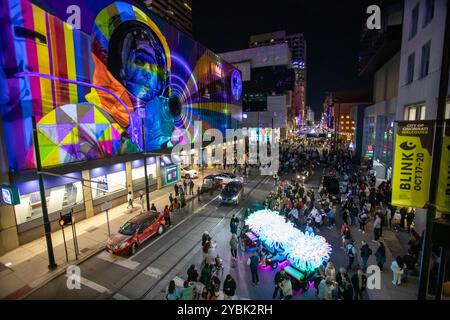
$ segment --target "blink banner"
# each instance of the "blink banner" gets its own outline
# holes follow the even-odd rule
[[[41,157],[43,168],[119,155],[170,148],[177,144],[191,143],[199,132],[194,132],[194,121],[203,121],[202,131],[213,128],[223,131],[236,128],[240,119],[242,84],[241,74],[237,69],[203,46],[157,17],[151,12],[133,1],[81,0],[77,1],[80,24],[73,24],[69,8],[74,6],[72,0],[43,0],[39,1],[17,0],[3,0],[0,6],[0,71],[0,104],[9,168],[14,171],[36,168],[32,136],[32,116],[36,119]],[[184,141],[183,133],[188,133],[190,141]]]
[[[432,152],[434,133],[434,121],[407,121],[399,122],[397,128],[394,167],[392,189],[392,204],[397,206],[421,208],[425,207],[429,197],[430,175],[432,163]]]
[[[436,206],[438,211],[445,213],[450,213],[450,122],[448,119],[445,125],[442,150],[440,165],[440,169]]]

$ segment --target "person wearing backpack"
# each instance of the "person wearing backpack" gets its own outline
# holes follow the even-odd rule
[[[347,246],[347,255],[349,259],[348,266],[347,265],[347,270],[353,269],[352,268],[355,258],[356,254],[356,250],[354,246],[354,242],[352,239],[349,244]]]
[[[372,256],[372,251],[367,243],[363,240],[362,241],[362,246],[360,250],[360,254],[362,262],[362,268],[363,272],[366,272],[367,268],[367,263],[370,256],[371,254]]]

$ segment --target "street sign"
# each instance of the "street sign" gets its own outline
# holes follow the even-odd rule
[[[106,211],[112,208],[112,203],[108,201],[108,202],[103,203],[101,206],[101,211]]]
[[[1,197],[2,203],[3,203],[7,205],[16,205],[20,204],[20,197],[18,188],[14,186],[7,186],[5,185],[0,187],[1,191]]]
[[[425,207],[429,198],[430,180],[434,131],[434,121],[400,121],[398,125],[396,137],[392,195],[392,204],[398,206],[420,208]]]
[[[450,120],[447,120],[445,125],[441,157],[440,168],[440,172],[437,192],[436,203],[437,210],[444,213],[450,213]]]
[[[72,213],[70,212],[65,214],[61,213],[60,212],[60,216],[59,225],[62,227],[68,225],[72,225]]]

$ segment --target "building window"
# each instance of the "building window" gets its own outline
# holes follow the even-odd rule
[[[426,0],[425,7],[424,23],[423,24],[424,27],[431,21],[434,15],[434,0]]]
[[[407,74],[407,76],[406,83],[408,84],[412,82],[414,77],[414,69],[415,55],[413,52],[412,54],[408,56]]]
[[[126,171],[120,171],[118,172],[112,173],[93,178],[91,180],[91,184],[93,200],[109,194],[112,193],[124,190],[126,189]]]
[[[81,180],[60,186],[45,189],[45,193],[48,212],[49,214],[62,211],[63,210],[68,209],[78,204],[83,204],[83,193]],[[20,195],[20,204],[15,206],[15,211],[17,224],[21,224],[42,217],[42,208],[40,194],[38,190],[26,194]],[[37,183],[37,181],[30,181],[29,184]]]
[[[425,77],[427,74],[428,76],[430,57],[430,51],[431,43],[429,40],[422,48],[421,67],[421,78]]]
[[[417,4],[412,11],[411,18],[411,24],[410,35],[409,39],[411,39],[416,35],[417,31],[418,24],[419,8],[419,4]]]
[[[410,121],[419,120],[425,120],[426,109],[426,105],[412,105],[414,106],[409,106],[405,107],[404,116],[404,120]]]

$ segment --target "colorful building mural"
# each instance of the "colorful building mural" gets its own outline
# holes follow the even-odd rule
[[[40,1],[38,6],[27,0],[7,0],[2,2],[0,14],[0,64],[0,103],[4,137],[10,171],[19,171],[35,168],[32,117],[36,119],[42,167],[54,167],[74,162],[168,148],[176,144],[189,142],[182,139],[183,133],[188,131],[191,142],[198,133],[194,129],[194,121],[199,120],[203,122],[202,130],[216,128],[224,131],[228,128],[237,128],[240,120],[242,83],[239,71],[212,52],[133,2],[104,0],[92,1],[79,1],[80,29],[75,28],[67,22],[70,17],[67,8],[72,5],[70,0]]]

